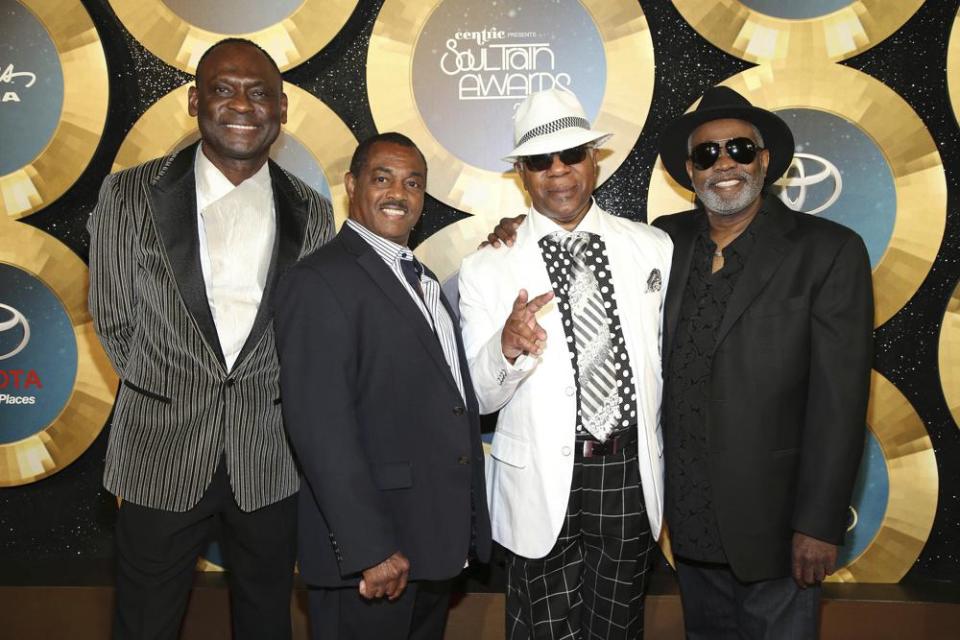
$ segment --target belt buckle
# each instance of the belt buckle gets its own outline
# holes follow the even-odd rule
[[[596,457],[616,454],[622,450],[621,442],[622,436],[614,436],[605,442],[601,442],[593,440],[587,440],[583,442],[582,454],[584,458]]]

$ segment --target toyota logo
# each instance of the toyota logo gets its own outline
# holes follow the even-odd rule
[[[842,177],[837,167],[830,161],[822,157],[811,154],[797,152],[794,157],[785,177],[776,183],[783,188],[780,197],[783,202],[792,209],[799,211],[805,211],[804,207],[807,197],[807,188],[830,179],[833,181],[833,191],[824,203],[805,212],[814,215],[825,210],[835,203],[840,196],[842,189]],[[807,174],[805,160],[818,164],[823,168],[815,173]],[[792,197],[788,191],[791,186],[798,189],[796,197]]]
[[[30,331],[29,324],[25,316],[16,309],[8,305],[0,303],[0,309],[5,310],[11,314],[12,318],[8,320],[0,321],[0,335],[4,332],[16,329],[17,326],[22,324],[23,330],[23,336],[19,344],[10,351],[4,354],[0,354],[0,361],[14,356],[23,350],[28,344],[30,337]]]

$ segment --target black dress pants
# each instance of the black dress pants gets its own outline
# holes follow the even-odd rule
[[[228,568],[233,634],[236,639],[289,639],[291,635],[290,603],[296,548],[296,527],[297,507],[295,495],[252,512],[242,512],[234,500],[222,459],[210,485],[199,503],[187,512],[174,512],[148,508],[125,501],[121,503],[116,526],[116,589],[113,637],[119,640],[175,639],[178,635],[193,582],[197,559],[218,532]]]
[[[400,598],[391,602],[386,599],[368,600],[360,596],[357,587],[339,588],[310,588],[308,594],[311,635],[312,640],[442,640],[450,601],[451,581],[414,581],[409,583]]]
[[[821,587],[817,586],[800,589],[791,576],[747,583],[738,580],[728,566],[687,561],[677,557],[677,571],[686,635],[689,640],[815,640],[818,636]]]

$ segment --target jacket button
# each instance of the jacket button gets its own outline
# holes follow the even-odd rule
[[[235,379],[233,378],[228,378],[225,382],[226,386],[229,387],[233,387],[235,383]]]
[[[562,455],[567,456],[569,456],[571,452],[571,448],[568,446],[563,446],[561,450]]]
[[[464,414],[465,410],[466,409],[462,406],[455,406],[453,409],[453,414],[459,416]]]
[[[466,465],[469,464],[470,460],[468,456],[460,456],[458,459],[458,464],[462,465]]]

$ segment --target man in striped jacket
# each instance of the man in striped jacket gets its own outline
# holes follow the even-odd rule
[[[333,236],[330,202],[267,158],[287,114],[278,65],[253,42],[230,38],[211,47],[198,63],[196,85],[189,91],[189,113],[197,117],[202,141],[181,151],[107,177],[90,220],[90,306],[97,332],[122,382],[115,409],[106,460],[104,486],[122,499],[116,526],[117,588],[114,636],[118,638],[173,638],[178,634],[198,557],[217,530],[229,566],[235,638],[289,638],[289,603],[296,544],[296,498],[300,479],[282,426],[277,361],[269,300],[280,272]]]

